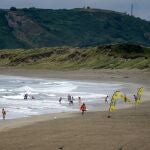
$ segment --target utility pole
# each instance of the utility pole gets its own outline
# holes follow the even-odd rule
[[[133,16],[133,12],[134,6],[132,2],[131,7],[131,16]]]
[[[86,5],[86,0],[83,0],[84,4],[84,8],[85,10],[87,6]]]

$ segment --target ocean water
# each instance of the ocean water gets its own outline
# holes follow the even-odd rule
[[[104,104],[104,100],[106,96],[107,95],[111,96],[113,92],[117,90],[126,91],[126,89],[122,84],[114,83],[108,83],[86,82],[66,80],[56,79],[46,79],[30,78],[11,76],[6,76],[0,75],[0,108],[5,108],[7,112],[7,114],[6,118],[9,119],[26,117],[36,115],[42,114],[53,113],[70,112],[79,111],[79,106],[78,97],[80,96],[81,97],[81,101],[86,103],[88,110],[96,109],[95,108],[99,105]],[[68,102],[67,95],[69,94],[74,97],[74,104],[69,106]],[[24,94],[28,94],[28,100],[24,99]],[[62,97],[62,102],[60,105],[59,101],[59,97]],[[31,99],[33,95],[34,99]],[[1,116],[0,119],[1,121]]]

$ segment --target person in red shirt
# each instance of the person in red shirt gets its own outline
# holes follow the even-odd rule
[[[82,110],[82,116],[86,110],[86,106],[85,103],[83,103],[80,108],[81,112]]]

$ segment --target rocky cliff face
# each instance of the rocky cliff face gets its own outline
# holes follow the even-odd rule
[[[29,18],[25,16],[19,15],[15,12],[14,11],[10,11],[6,16],[8,23],[9,27],[11,27],[14,35],[15,35],[18,40],[19,38],[19,40],[24,42],[28,45],[32,47],[33,45],[37,46],[30,40],[28,40],[32,37],[34,37],[36,42],[36,40],[40,34],[44,33],[44,29],[42,29],[39,25]]]

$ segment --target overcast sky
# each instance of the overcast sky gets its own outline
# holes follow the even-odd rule
[[[150,20],[150,0],[0,0],[0,8],[9,8],[12,6],[19,8],[27,8],[31,7],[42,8],[55,9],[68,8],[66,9],[75,8],[80,8],[84,6],[89,6],[92,8],[96,8],[113,10],[117,11],[126,12],[130,12],[131,3],[135,4],[134,5],[134,15],[140,17],[144,19]]]

